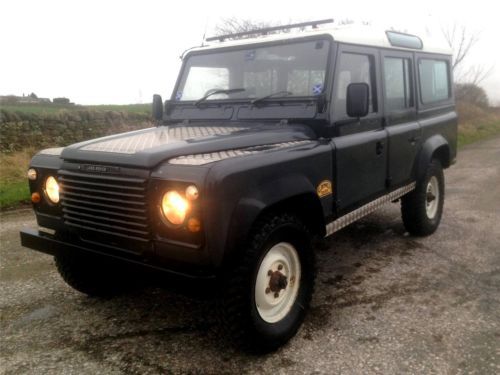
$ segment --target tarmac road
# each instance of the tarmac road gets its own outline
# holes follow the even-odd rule
[[[451,374],[463,373],[492,374],[500,372],[500,137],[464,148],[460,153],[457,165],[446,171],[447,191],[443,221],[435,234],[426,238],[408,237],[400,220],[399,205],[393,204],[336,234],[318,247],[319,269],[317,288],[310,313],[303,327],[292,341],[276,353],[259,357],[242,353],[234,349],[216,333],[211,303],[194,300],[154,287],[146,287],[109,300],[91,299],[71,289],[59,278],[50,256],[20,248],[18,232],[21,227],[35,225],[30,209],[2,214],[0,273],[1,373],[64,374],[177,373],[306,373],[353,374],[428,373]]]

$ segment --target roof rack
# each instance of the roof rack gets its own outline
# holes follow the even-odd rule
[[[321,20],[313,21],[291,24],[287,25],[276,26],[236,33],[217,36],[210,37],[205,40],[210,41],[218,40],[222,42],[226,39],[232,39],[244,36],[253,35],[265,35],[269,33],[274,31],[285,30],[295,28],[300,28],[310,26],[313,28],[317,28],[318,25],[323,24],[329,23],[333,23],[335,21],[332,19],[325,19]]]

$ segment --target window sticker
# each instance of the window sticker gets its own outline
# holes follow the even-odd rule
[[[256,51],[255,50],[245,51],[245,60],[247,61],[251,61],[255,60],[256,55]]]
[[[182,96],[182,91],[178,91],[176,94],[175,99],[177,100],[181,100]]]
[[[322,83],[318,83],[318,84],[313,85],[312,90],[313,95],[318,95],[322,94],[323,90],[323,85]]]

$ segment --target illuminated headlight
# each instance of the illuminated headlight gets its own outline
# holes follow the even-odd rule
[[[187,212],[189,209],[189,202],[176,191],[168,191],[163,195],[161,203],[161,208],[163,216],[173,225],[179,225],[183,223],[186,217]]]
[[[59,198],[59,193],[60,187],[57,181],[53,176],[49,176],[45,181],[45,193],[48,199],[51,203],[56,204],[59,202],[60,196]]]

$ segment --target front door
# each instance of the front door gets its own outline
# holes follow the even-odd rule
[[[336,71],[334,81],[332,115],[336,132],[336,137],[332,139],[335,164],[335,189],[337,214],[340,215],[383,194],[386,190],[387,168],[387,133],[383,126],[381,109],[379,105],[380,89],[379,80],[378,53],[376,49],[350,46],[340,46],[337,53]],[[348,84],[364,82],[370,86],[370,104],[369,113],[365,118],[359,119],[349,118],[346,113],[346,93]]]

